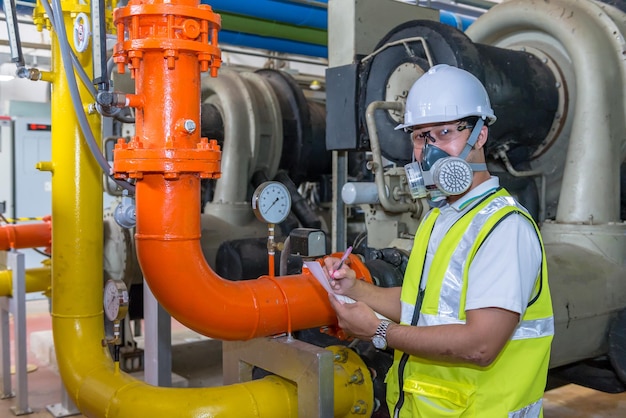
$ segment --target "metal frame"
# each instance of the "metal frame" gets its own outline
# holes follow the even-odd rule
[[[63,385],[61,392],[61,402],[56,404],[47,405],[46,409],[50,414],[56,418],[62,418],[77,415],[81,413],[77,408],[74,403],[70,398],[68,393]]]
[[[12,272],[12,297],[0,297],[0,330],[1,340],[0,349],[2,381],[3,385],[1,399],[16,397],[16,404],[10,408],[14,415],[24,415],[34,413],[28,405],[28,392],[26,331],[25,264],[25,254],[12,249],[7,254],[7,266]],[[12,392],[9,314],[13,315],[14,322],[15,350],[15,369],[17,388],[16,392]]]
[[[332,417],[334,413],[334,395],[333,391],[334,373],[334,354],[330,351],[286,336],[277,338],[264,338],[247,341],[224,341],[223,346],[223,376],[225,385],[252,380],[253,367],[256,366],[294,382],[298,388],[298,417]]]

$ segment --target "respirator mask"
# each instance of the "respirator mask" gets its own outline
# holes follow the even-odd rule
[[[451,156],[446,152],[425,140],[421,163],[416,161],[413,154],[413,161],[404,167],[408,184],[411,194],[414,199],[430,196],[431,200],[435,201],[440,200],[450,195],[459,195],[468,190],[472,184],[474,171],[487,171],[486,163],[468,163],[466,159],[477,140],[484,123],[483,119],[478,119],[466,144],[464,149],[458,157]]]

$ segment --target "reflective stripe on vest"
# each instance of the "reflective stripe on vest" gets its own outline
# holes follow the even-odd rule
[[[554,331],[552,307],[547,278],[547,262],[538,229],[525,209],[516,203],[503,188],[471,208],[453,225],[433,256],[426,286],[426,292],[419,318],[418,326],[465,323],[465,300],[469,266],[484,241],[503,219],[514,214],[526,217],[535,228],[542,251],[541,271],[535,283],[535,294],[514,333],[492,365],[486,368],[451,364],[424,359],[397,352],[387,385],[387,399],[390,411],[397,407],[398,417],[407,418],[420,414],[438,418],[445,415],[434,408],[449,408],[445,403],[461,397],[445,396],[446,402],[440,401],[444,393],[431,389],[432,385],[449,389],[451,393],[467,394],[467,405],[458,407],[458,413],[466,412],[468,416],[496,416],[514,418],[539,418],[542,410],[541,398],[545,387],[551,341]],[[414,314],[419,279],[422,275],[431,230],[420,225],[406,273],[401,296],[401,322],[407,326]],[[493,393],[507,393],[504,397],[493,398]],[[512,372],[519,378],[510,380]],[[399,402],[406,397],[410,402]],[[417,386],[421,391],[412,390]]]
[[[532,338],[539,338],[554,335],[554,328],[553,317],[548,318],[544,318],[532,320],[524,320],[519,323],[511,339],[516,340]],[[419,326],[427,326],[453,324],[464,324],[466,321],[446,316],[441,316],[422,313],[420,317]],[[408,304],[402,303],[402,312],[413,313],[414,306]]]
[[[508,414],[508,418],[532,418],[539,417],[541,413],[542,407],[542,399],[539,400],[517,411],[512,412]]]
[[[463,286],[464,268],[468,255],[474,244],[481,229],[486,222],[488,218],[500,209],[509,206],[513,206],[518,207],[514,199],[509,196],[501,196],[495,198],[485,207],[477,213],[472,219],[469,226],[463,235],[451,259],[442,283],[438,309],[439,315],[457,318],[460,310],[461,293],[463,292]]]

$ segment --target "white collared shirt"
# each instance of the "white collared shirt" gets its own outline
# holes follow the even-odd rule
[[[491,307],[496,307],[519,313],[521,318],[530,299],[534,284],[540,269],[542,254],[540,244],[533,226],[522,215],[512,215],[503,220],[486,239],[476,254],[469,269],[469,274],[465,309],[470,310]],[[454,223],[484,197],[499,188],[499,179],[494,176],[476,187],[452,204],[445,204],[440,209],[441,213],[437,219],[428,245],[422,287],[426,285],[426,278],[432,262],[434,254],[443,237]]]

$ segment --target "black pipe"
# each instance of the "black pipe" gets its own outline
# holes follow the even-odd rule
[[[558,109],[559,99],[555,78],[551,70],[533,54],[527,52],[510,50],[481,44],[475,44],[481,63],[484,83],[490,97],[492,106],[498,119],[490,129],[490,138],[486,145],[488,155],[500,146],[506,145],[509,150],[507,153],[510,161],[516,168],[519,163],[528,161],[548,135]]]
[[[211,139],[216,139],[221,148],[223,146],[224,138],[224,125],[222,116],[218,108],[212,104],[208,103],[201,103],[201,110],[200,118],[201,128],[201,137]]]
[[[264,77],[272,87],[277,97],[283,120],[283,148],[279,168],[287,170],[290,178],[297,186],[305,180],[316,181],[323,174],[330,174],[332,170],[332,153],[326,150],[325,143],[325,118],[326,110],[324,104],[307,99],[297,81],[290,75],[283,71],[268,69],[256,70],[256,73]]]
[[[275,180],[280,182],[286,186],[290,194],[292,202],[292,211],[296,216],[302,225],[307,228],[320,229],[321,227],[321,222],[317,216],[299,192],[298,192],[297,187],[285,171],[280,171],[275,175]]]
[[[509,158],[515,167],[519,162],[528,160],[548,134],[557,112],[559,96],[554,75],[548,66],[528,52],[511,50],[473,43],[463,32],[453,27],[429,20],[416,20],[401,24],[388,33],[376,46],[375,50],[387,46],[372,58],[361,63],[359,70],[358,103],[357,131],[362,137],[358,142],[362,144],[370,144],[365,123],[365,111],[370,103],[377,100],[387,100],[387,88],[390,78],[399,68],[415,66],[426,72],[429,66],[423,43],[416,40],[390,46],[393,42],[417,37],[425,39],[434,64],[447,64],[467,70],[483,82],[489,94],[492,106],[498,119],[490,130],[490,139],[487,144],[487,153],[504,144],[509,147]],[[411,160],[412,146],[407,134],[400,130],[394,131],[398,121],[391,118],[389,112],[378,111],[374,116],[380,133],[379,139],[383,156],[388,159],[399,164],[405,164]],[[334,123],[350,123],[345,114],[337,115],[343,119]],[[327,91],[327,100],[333,100],[333,91]],[[329,113],[326,123],[331,123],[328,119],[335,116]]]

